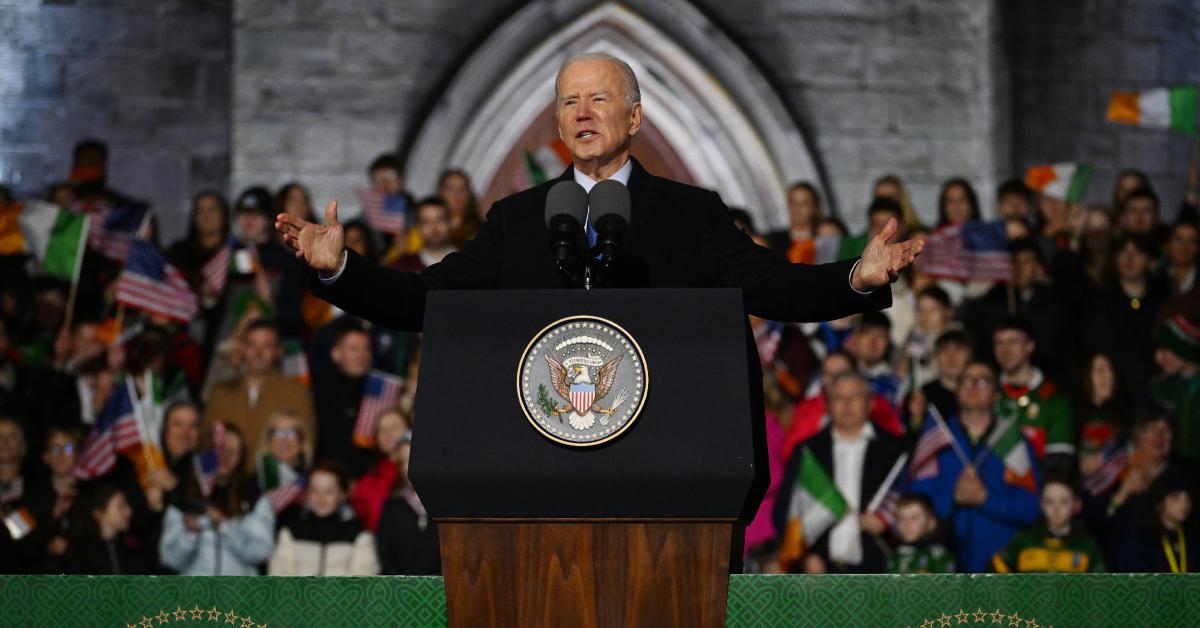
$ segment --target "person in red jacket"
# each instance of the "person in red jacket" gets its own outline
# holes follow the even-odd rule
[[[378,455],[375,463],[366,474],[357,480],[350,495],[349,502],[366,528],[372,532],[377,531],[380,514],[387,499],[391,493],[398,474],[399,444],[411,430],[411,423],[408,417],[396,407],[384,411],[377,422],[376,439]]]

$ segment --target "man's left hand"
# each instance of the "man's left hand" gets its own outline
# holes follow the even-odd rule
[[[891,218],[880,233],[871,239],[862,253],[861,258],[851,277],[851,285],[860,292],[867,292],[886,285],[897,280],[900,271],[909,266],[921,251],[924,243],[915,239],[893,244],[888,242],[898,230],[897,220]]]

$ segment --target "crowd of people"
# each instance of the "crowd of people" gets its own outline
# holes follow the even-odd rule
[[[756,242],[799,264],[851,258],[894,217],[901,226],[897,239],[926,238],[928,248],[976,225],[1001,229],[1004,277],[948,276],[919,261],[892,286],[892,308],[823,323],[794,324],[750,318],[763,370],[772,486],[746,533],[744,569],[755,573],[1190,571],[1200,565],[1192,506],[1197,480],[1192,459],[1200,454],[1200,297],[1197,286],[1200,173],[1193,172],[1185,205],[1170,222],[1146,176],[1130,169],[1119,176],[1110,207],[1087,207],[1033,191],[1020,179],[1001,184],[988,208],[967,179],[950,179],[942,188],[935,225],[922,225],[898,177],[877,180],[862,236],[826,212],[817,186],[799,182],[786,191],[791,225],[781,232],[759,233],[749,213],[734,208],[735,221]],[[246,189],[229,204],[221,192],[201,191],[194,197],[184,239],[162,243],[153,211],[124,233],[115,217],[146,205],[106,185],[107,149],[98,141],[77,144],[69,180],[38,199],[17,199],[0,187],[0,217],[15,225],[22,211],[41,202],[92,217],[85,249],[70,280],[50,272],[35,246],[0,257],[0,573],[296,575],[436,574],[440,569],[437,532],[407,476],[420,348],[420,335],[387,329],[338,310],[309,292],[312,273],[285,248],[271,224],[279,211],[318,221],[303,183]],[[346,245],[373,263],[413,272],[437,263],[475,235],[483,221],[466,172],[447,170],[432,195],[417,201],[406,189],[401,161],[389,153],[370,164],[362,193],[363,218],[345,223]],[[192,316],[174,318],[169,307],[122,295],[121,279],[133,264],[132,241],[147,243],[166,260],[161,274],[185,280]]]

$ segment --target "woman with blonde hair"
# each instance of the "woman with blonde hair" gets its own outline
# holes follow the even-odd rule
[[[903,222],[907,232],[922,227],[922,222],[912,206],[906,187],[898,176],[891,174],[887,174],[876,180],[873,186],[873,197],[890,198],[901,205]]]

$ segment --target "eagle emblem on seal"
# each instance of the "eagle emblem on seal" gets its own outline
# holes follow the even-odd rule
[[[561,363],[549,354],[543,354],[549,366],[551,381],[557,394],[567,401],[566,405],[554,408],[551,414],[560,418],[566,413],[570,425],[578,430],[586,430],[594,425],[599,413],[601,425],[607,425],[609,417],[623,404],[625,395],[618,395],[611,407],[606,408],[599,402],[609,395],[616,377],[618,367],[624,355],[617,355],[604,364],[595,356],[573,356]],[[598,367],[596,378],[592,377],[591,369]]]

